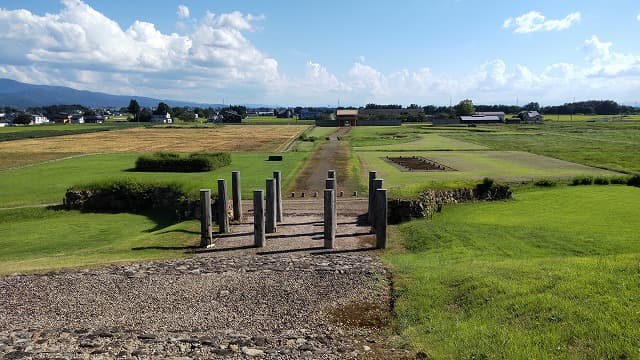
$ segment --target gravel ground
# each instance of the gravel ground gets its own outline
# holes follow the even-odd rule
[[[345,201],[339,205],[341,212],[337,250],[322,251],[322,227],[317,214],[295,215],[317,207],[315,203],[287,202],[284,221],[277,234],[269,234],[267,247],[260,249],[250,248],[252,223],[232,226],[233,234],[220,236],[213,248],[187,259],[106,266],[93,269],[69,270],[33,275],[17,274],[0,278],[0,358],[249,358],[253,357],[287,359],[306,358],[331,359],[354,358],[407,358],[411,355],[406,350],[394,349],[386,337],[390,303],[388,273],[377,258],[370,253],[372,237],[357,216],[363,203]]]

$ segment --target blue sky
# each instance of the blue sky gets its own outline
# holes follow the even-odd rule
[[[627,103],[640,103],[640,3],[636,0],[604,1],[480,1],[472,0],[394,1],[289,1],[241,0],[237,1],[65,0],[60,1],[1,0],[0,11],[0,76],[30,83],[60,85],[94,91],[214,103],[262,103],[278,105],[363,105],[367,103],[446,104],[470,97],[475,103],[523,103],[559,104],[573,100],[612,99]]]

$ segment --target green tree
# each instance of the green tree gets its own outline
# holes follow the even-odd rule
[[[13,121],[14,124],[20,124],[27,125],[31,123],[31,117],[29,114],[25,113],[19,113]]]
[[[135,99],[131,99],[131,100],[127,109],[129,113],[133,114],[134,116],[134,121],[138,121],[138,116],[140,112],[141,109],[139,104],[138,103]]]
[[[461,101],[455,106],[454,107],[455,114],[458,116],[466,116],[473,115],[475,112],[475,108],[472,101],[473,100],[467,99]]]
[[[154,114],[159,115],[171,114],[172,112],[172,110],[170,106],[163,102],[160,102],[154,112]]]

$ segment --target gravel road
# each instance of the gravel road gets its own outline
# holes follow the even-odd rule
[[[270,358],[276,359],[410,358],[409,352],[394,348],[387,327],[391,304],[389,274],[371,249],[372,237],[358,216],[367,201],[339,201],[340,219],[338,246],[334,251],[323,251],[320,218],[312,211],[318,204],[307,202],[286,202],[285,219],[277,233],[268,235],[267,247],[260,249],[250,248],[252,224],[234,225],[231,234],[218,236],[215,247],[185,259],[113,265],[89,269],[64,270],[45,274],[16,274],[0,278],[0,358],[93,358]]]

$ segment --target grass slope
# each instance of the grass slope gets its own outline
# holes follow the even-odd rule
[[[50,210],[45,208],[29,208],[31,209],[0,210],[0,246],[3,250],[0,254],[0,274],[20,272],[40,271],[65,267],[75,267],[117,262],[182,257],[190,247],[199,245],[199,223],[194,220],[173,225],[170,219],[160,216],[147,216],[128,214],[98,214]]]
[[[283,161],[266,161],[268,154],[258,153],[232,153],[232,165],[209,172],[191,173],[151,173],[130,171],[134,166],[138,154],[103,154],[86,156],[0,172],[0,188],[12,190],[0,192],[0,208],[47,203],[60,203],[67,189],[71,186],[105,180],[127,178],[149,181],[174,182],[183,183],[195,196],[200,188],[211,188],[214,194],[217,190],[217,179],[226,178],[230,190],[231,170],[241,171],[242,194],[245,199],[251,198],[253,189],[264,188],[266,178],[270,178],[275,170],[282,170],[283,188],[292,180],[295,173],[308,154],[304,152],[283,153]]]
[[[397,249],[385,257],[394,269],[398,297],[396,301],[397,322],[401,333],[414,348],[438,359],[534,359],[635,358],[640,356],[640,303],[637,298],[640,285],[640,244],[637,221],[640,189],[623,186],[591,187],[564,187],[548,190],[533,190],[516,194],[514,201],[468,204],[448,207],[431,221],[417,220],[398,226],[408,253]]]

